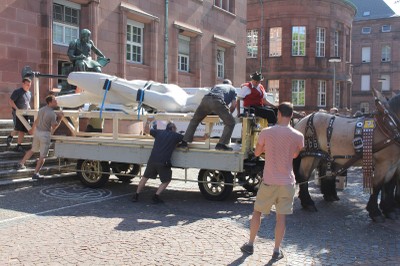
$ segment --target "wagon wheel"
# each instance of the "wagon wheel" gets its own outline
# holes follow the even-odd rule
[[[123,182],[129,183],[134,177],[130,176],[129,176],[126,174],[132,175],[136,175],[139,173],[140,169],[140,165],[138,164],[117,163],[116,163],[111,163],[111,167],[113,172],[118,179]]]
[[[259,168],[254,174],[254,172],[244,177],[244,182],[246,182],[242,185],[248,192],[257,193],[258,190],[262,180],[263,172],[263,168]]]
[[[101,187],[105,185],[109,179],[110,174],[110,170],[109,163],[105,162],[89,160],[78,160],[77,165],[77,174],[81,182],[86,186],[93,188],[97,188]]]
[[[231,172],[222,171],[214,170],[210,170],[202,169],[199,173],[198,177],[198,181],[199,188],[204,197],[209,200],[213,200],[220,201],[226,199],[230,195],[233,190],[233,176]]]

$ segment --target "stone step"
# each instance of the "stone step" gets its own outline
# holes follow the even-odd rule
[[[0,129],[7,129],[12,130],[14,126],[13,121],[12,119],[0,119]]]
[[[51,176],[59,174],[64,173],[76,174],[76,171],[72,171],[77,168],[75,163],[69,163],[62,166],[62,167],[58,165],[45,164],[40,171],[40,174],[45,176]],[[28,168],[20,170],[16,170],[14,165],[14,169],[0,169],[0,180],[7,179],[12,179],[31,178],[34,173],[34,164],[31,168],[30,165]]]

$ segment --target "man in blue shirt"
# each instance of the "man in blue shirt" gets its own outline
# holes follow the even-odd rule
[[[139,198],[139,195],[149,178],[155,179],[159,174],[161,183],[158,189],[152,199],[153,203],[163,203],[163,201],[159,196],[165,189],[169,184],[172,178],[172,170],[171,157],[174,150],[177,144],[182,141],[183,135],[176,133],[176,126],[173,122],[169,122],[164,130],[151,129],[149,134],[155,138],[155,139],[152,151],[148,161],[146,169],[143,176],[140,181],[136,193],[133,194],[132,201],[137,202]],[[149,125],[148,121],[145,126],[145,132],[148,131]]]

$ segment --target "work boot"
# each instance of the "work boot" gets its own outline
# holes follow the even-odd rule
[[[13,138],[13,136],[9,135],[6,140],[6,144],[7,148],[9,148],[12,142]]]
[[[160,195],[155,194],[152,198],[152,202],[155,204],[164,203],[164,201],[158,196]]]
[[[188,148],[188,143],[185,141],[183,141],[179,144],[178,144],[177,148],[183,149],[187,150]]]
[[[233,149],[230,147],[224,144],[220,143],[218,143],[215,147],[216,151],[217,150],[232,151]]]
[[[139,194],[138,193],[134,193],[131,199],[132,202],[137,202],[139,197]]]

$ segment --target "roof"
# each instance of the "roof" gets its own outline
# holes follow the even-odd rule
[[[357,12],[354,20],[357,21],[374,19],[389,18],[395,16],[397,16],[395,12],[382,0],[350,0],[357,8]]]

